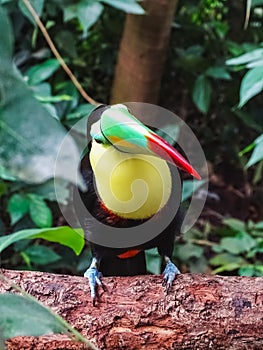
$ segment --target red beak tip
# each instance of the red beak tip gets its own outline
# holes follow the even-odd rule
[[[198,180],[201,180],[201,176],[199,175],[195,169],[192,169],[191,175]]]

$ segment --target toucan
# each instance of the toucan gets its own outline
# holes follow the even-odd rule
[[[88,278],[93,306],[98,301],[98,287],[106,288],[101,280],[101,276],[127,276],[147,274],[145,254],[146,249],[157,248],[164,261],[163,284],[168,292],[179,270],[171,260],[175,238],[180,232],[183,216],[180,206],[175,209],[174,187],[180,187],[177,180],[174,180],[173,172],[179,168],[200,180],[200,175],[179,152],[155,132],[138,120],[124,104],[101,105],[92,111],[88,119],[88,133],[91,137],[91,141],[86,152],[81,161],[80,170],[87,189],[78,191],[86,211],[77,215],[91,247],[92,261],[84,276]],[[121,242],[116,241],[116,237],[107,228],[114,229]],[[95,219],[91,220],[87,212]]]

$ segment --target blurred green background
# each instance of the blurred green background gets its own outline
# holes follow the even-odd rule
[[[209,173],[209,191],[204,211],[193,229],[177,240],[174,250],[174,260],[183,272],[197,272],[213,274],[263,276],[263,212],[262,208],[263,190],[262,170],[263,164],[263,1],[186,0],[178,2],[175,13],[170,24],[171,30],[160,87],[158,103],[179,115],[192,129],[201,143],[208,161]],[[61,214],[59,207],[67,205],[70,191],[70,178],[57,180],[57,189],[59,193],[59,205],[53,183],[54,166],[61,141],[70,127],[90,113],[94,107],[81,97],[74,85],[53,55],[23,1],[0,0],[0,240],[1,266],[7,268],[37,270],[81,275],[90,262],[89,246],[83,246],[83,239],[72,230],[66,227],[67,223]],[[84,88],[92,98],[104,103],[110,103],[115,69],[126,16],[136,15],[141,21],[147,15],[147,2],[131,0],[78,0],[31,0],[32,4],[40,16],[57,48]],[[156,250],[146,252],[149,272],[160,273],[160,259]],[[190,185],[186,182],[184,189],[184,205],[193,194],[202,196],[202,187],[192,194]],[[75,154],[74,143],[69,142],[68,149],[69,154]],[[82,136],[86,132],[84,127],[78,131]],[[67,158],[60,160],[68,168]]]

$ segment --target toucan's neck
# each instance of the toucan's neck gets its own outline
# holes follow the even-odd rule
[[[124,218],[135,219],[145,219],[150,217],[160,210],[167,202],[171,193],[171,176],[169,168],[165,161],[156,157],[151,156],[130,154],[118,151],[112,146],[107,146],[93,142],[90,154],[90,161],[94,174],[99,197],[107,208],[114,213]]]

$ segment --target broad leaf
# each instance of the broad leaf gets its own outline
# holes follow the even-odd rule
[[[17,336],[38,336],[46,334],[66,332],[68,330],[61,323],[49,310],[38,303],[22,296],[11,293],[0,294],[0,334],[1,338],[8,339]]]
[[[56,253],[50,248],[43,245],[31,245],[26,249],[22,252],[29,258],[29,261],[35,264],[40,265],[44,265],[52,263],[57,261],[61,259],[61,256]]]
[[[231,80],[231,77],[229,73],[226,69],[225,67],[215,66],[216,67],[211,67],[206,71],[206,75],[215,79]]]
[[[246,65],[246,68],[253,68],[261,66],[263,66],[263,58],[255,61],[253,61],[251,62]]]
[[[183,180],[182,197],[182,201],[184,201],[190,197],[193,196],[191,195],[207,181],[205,180],[185,180],[184,182]]]
[[[242,265],[245,261],[242,257],[238,256],[228,253],[220,253],[222,254],[218,254],[209,260],[209,263],[214,266],[226,265],[234,263],[237,264]]]
[[[52,179],[44,183],[39,185],[33,186],[30,189],[30,191],[41,196],[41,197],[50,201],[53,201],[58,202],[65,205],[68,203],[68,200],[70,193],[68,186],[68,182],[62,179],[55,179],[55,183]]]
[[[29,210],[29,201],[30,203],[28,196],[23,194],[15,194],[10,197],[10,198],[8,202],[8,206],[7,209],[11,218],[11,224],[13,225],[19,221]]]
[[[263,159],[263,134],[262,134],[253,142],[255,145],[254,149],[250,158],[247,164],[246,163],[246,168],[247,168],[253,165]]]
[[[263,66],[262,66],[251,69],[247,72],[242,80],[240,90],[240,99],[238,108],[239,107],[240,108],[252,98],[263,90]]]
[[[233,271],[238,269],[239,267],[240,269],[240,264],[238,263],[231,263],[224,265],[212,271],[212,274],[216,274],[226,271]]]
[[[177,247],[176,252],[176,256],[181,260],[185,262],[189,261],[189,259],[194,258],[198,258],[202,256],[204,251],[203,247],[190,243],[185,243],[187,244],[180,245]]]
[[[263,58],[263,48],[258,48],[254,50],[244,54],[238,57],[227,60],[226,63],[228,65],[240,65],[248,63],[254,61],[256,61]]]
[[[59,68],[60,64],[57,59],[49,59],[42,63],[43,64],[36,65],[32,67],[27,71],[25,75],[30,85],[36,85],[42,82],[47,79]]]
[[[241,231],[239,232],[245,231],[246,227],[245,229],[245,223],[242,221],[234,218],[231,218],[223,220],[223,223],[235,231]]]
[[[9,246],[14,243],[20,240],[25,239],[30,239],[41,238],[52,242],[56,242],[69,247],[78,255],[79,255],[82,250],[84,246],[84,237],[82,229],[73,229],[67,226],[58,227],[46,229],[28,229],[22,230],[6,236],[0,237],[0,253]]]
[[[263,230],[263,221],[258,222],[256,225],[255,223],[255,227],[254,225],[255,229],[259,230]]]
[[[94,0],[81,0],[76,3],[64,7],[64,20],[65,22],[73,19],[76,18],[78,19],[83,29],[83,32],[86,34],[89,28],[97,21],[103,10],[103,5],[98,2]]]
[[[151,249],[146,251],[146,256],[145,254],[146,259],[147,271],[153,274],[160,274],[161,264],[162,259],[161,258],[157,251],[157,249]]]
[[[0,166],[0,178],[7,181],[16,181],[17,179],[16,177],[11,174],[8,170],[1,165]]]
[[[199,110],[204,113],[207,113],[210,105],[211,99],[211,85],[209,79],[204,75],[200,75],[196,80],[194,85],[193,96],[193,100]]]
[[[252,0],[251,6],[253,6],[254,7],[263,5],[263,0]]]
[[[24,0],[19,0],[18,4],[22,12],[31,22],[35,27],[37,25],[33,17],[23,1]],[[43,9],[44,4],[44,0],[30,0],[30,3],[39,17],[41,17]]]
[[[99,0],[102,2],[106,4],[128,13],[139,15],[145,14],[145,12],[143,8],[138,4],[136,0],[127,0],[125,1],[121,0]]]
[[[14,41],[14,37],[10,27],[10,24],[9,19],[5,11],[0,7],[0,38],[1,66],[4,62],[12,60],[12,56],[13,50]],[[1,100],[3,91],[0,90],[0,102]]]
[[[77,169],[79,160],[79,152],[72,138],[68,137],[58,161],[57,156],[62,141],[67,132],[58,121],[54,119],[44,107],[33,97],[32,93],[17,70],[14,66],[10,55],[12,50],[12,35],[10,26],[7,15],[1,7],[0,10],[0,34],[1,38],[0,43],[1,60],[0,71],[0,155],[1,165],[13,175],[14,174],[21,180],[32,183],[39,183],[53,177],[55,168],[58,169],[57,175],[75,182],[75,174],[67,169]]]
[[[232,237],[228,237],[222,238],[220,244],[222,248],[226,251],[233,254],[238,254],[243,253],[248,251],[256,245],[256,241],[248,234],[244,232],[239,232],[236,236]]]
[[[43,228],[47,227],[51,227],[52,223],[52,214],[50,209],[45,202],[42,197],[35,194],[30,194],[29,196],[30,200],[29,207],[29,211],[31,218],[36,225],[38,227]]]

